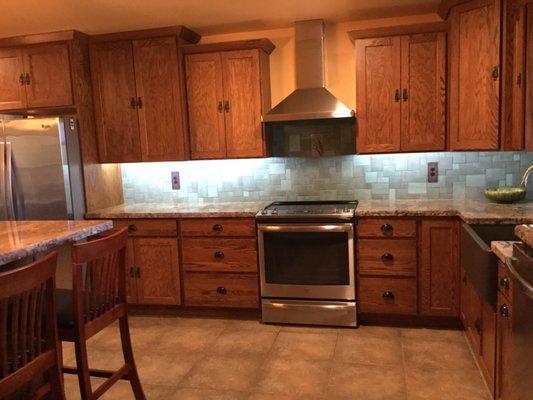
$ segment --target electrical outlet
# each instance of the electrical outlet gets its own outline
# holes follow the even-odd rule
[[[427,182],[430,183],[434,183],[438,182],[438,173],[439,175],[438,166],[438,162],[429,162],[428,165],[427,178]]]
[[[179,173],[178,171],[175,171],[171,172],[171,179],[172,189],[175,190],[179,190],[180,188],[180,178]]]

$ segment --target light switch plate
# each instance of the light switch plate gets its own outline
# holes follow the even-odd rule
[[[179,173],[178,171],[175,171],[171,172],[171,179],[172,189],[175,190],[179,190],[180,188],[180,178]]]
[[[427,181],[429,183],[434,183],[438,182],[438,173],[439,175],[438,166],[438,162],[428,162]]]

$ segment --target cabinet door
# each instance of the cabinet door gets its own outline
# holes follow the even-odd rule
[[[431,316],[459,316],[460,284],[458,258],[459,225],[457,221],[451,220],[422,220],[421,225],[420,242],[420,270],[419,283],[421,314]]]
[[[137,304],[137,288],[136,273],[134,249],[134,239],[128,239],[127,243],[126,252],[126,280],[127,298],[127,302],[131,304]]]
[[[139,111],[139,122],[142,153],[142,159],[147,161],[166,160],[181,160],[185,158],[183,119],[179,78],[179,65],[176,39],[171,37],[133,41],[133,47],[137,96],[141,100]]]
[[[90,49],[91,68],[99,153],[101,162],[128,162],[141,160],[141,152],[137,109],[132,101],[136,99],[135,80],[132,49],[131,41],[119,41],[115,42],[92,45]]]
[[[482,328],[481,321],[481,300],[477,294],[474,287],[462,269],[463,276],[462,274],[461,300],[461,317],[466,334],[472,348],[473,353],[477,356],[480,354],[481,344],[481,332]]]
[[[492,393],[494,393],[495,368],[496,362],[495,358],[496,354],[496,321],[497,317],[495,312],[493,306],[482,300],[481,309],[481,340],[479,364],[488,386]]]
[[[223,101],[223,79],[221,58],[220,53],[207,53],[205,54],[194,54],[186,56],[186,75],[190,141],[191,147],[191,158],[198,159],[226,158],[226,146]]]
[[[22,50],[23,57],[24,69],[27,79],[26,85],[27,107],[44,107],[67,106],[72,104],[72,90],[68,46],[64,44],[51,45],[31,46]]]
[[[500,70],[500,0],[478,0],[455,7],[452,11],[451,18],[450,101],[450,146],[452,150],[495,150],[499,148]]]
[[[497,339],[497,368],[496,391],[495,399],[500,400],[510,400],[514,398],[510,381],[509,371],[511,367],[512,337],[512,308],[503,295],[498,291]]]
[[[525,97],[525,110],[527,110],[525,113],[526,118],[525,125],[525,147],[526,151],[533,151],[533,112],[530,111],[533,110],[533,3],[528,3],[527,6],[526,49],[526,77],[525,88],[526,92]]]
[[[21,53],[20,49],[0,49],[0,110],[22,109],[26,107],[26,98],[25,87],[23,84],[23,72],[24,70]]]
[[[137,269],[137,282],[138,304],[172,304],[176,305],[180,304],[180,288],[178,258],[178,247],[177,238],[134,238],[134,253],[135,265]]]
[[[395,152],[400,150],[401,106],[400,100],[401,78],[400,73],[401,41],[400,37],[391,37],[387,38],[356,40],[356,87],[358,128],[356,146],[357,153],[374,153]]]
[[[402,79],[401,132],[401,151],[429,151],[445,149],[445,140],[446,68],[446,33],[440,32],[407,36],[401,38]]]
[[[227,158],[247,157],[259,157],[264,156],[264,150],[263,131],[261,121],[261,91],[259,50],[245,50],[241,51],[230,51],[221,53],[224,79],[224,101],[225,123]]]

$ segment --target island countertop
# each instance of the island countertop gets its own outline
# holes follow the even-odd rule
[[[110,230],[113,226],[112,221],[88,221],[79,220],[77,221],[65,220],[59,221],[0,221],[0,266],[7,264],[13,261],[34,255],[38,253],[50,250],[66,243],[83,239],[96,234]]]

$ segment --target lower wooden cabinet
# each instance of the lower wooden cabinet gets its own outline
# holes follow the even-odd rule
[[[500,292],[498,293],[497,322],[497,338],[496,357],[497,361],[496,378],[495,399],[500,400],[509,400],[514,399],[511,385],[507,371],[509,370],[512,353],[512,326],[513,308],[510,301]]]
[[[403,314],[412,315],[417,313],[417,286],[416,279],[361,277],[359,279],[359,310],[363,313],[388,314]]]

